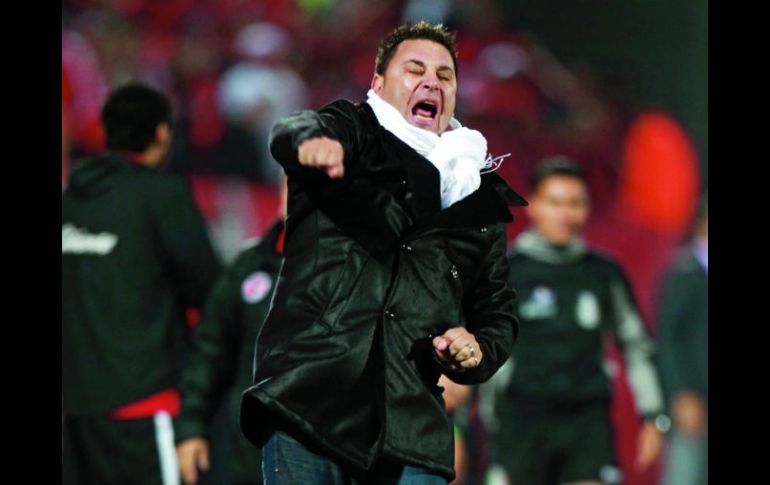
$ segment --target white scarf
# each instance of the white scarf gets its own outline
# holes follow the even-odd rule
[[[480,185],[480,171],[486,166],[487,141],[479,131],[463,127],[454,117],[449,120],[449,129],[440,135],[411,125],[398,110],[369,89],[367,102],[372,108],[380,124],[409,146],[426,158],[437,168],[440,174],[441,202],[442,209],[446,208],[477,190]]]

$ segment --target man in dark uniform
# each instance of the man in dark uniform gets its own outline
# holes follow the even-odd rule
[[[517,309],[521,327],[520,340],[508,363],[488,386],[494,391],[493,422],[487,428],[497,431],[493,436],[494,461],[503,467],[513,485],[541,485],[617,483],[620,476],[613,457],[613,442],[610,421],[610,385],[606,369],[604,339],[609,332],[623,349],[637,409],[645,421],[639,439],[638,466],[648,467],[660,452],[662,437],[655,423],[656,418],[662,418],[663,402],[656,369],[653,364],[653,346],[633,301],[631,288],[620,267],[612,258],[589,249],[579,237],[589,214],[588,191],[582,169],[569,159],[558,157],[543,162],[535,169],[527,211],[533,227],[520,235],[509,254],[510,273],[509,282],[518,292]]]
[[[441,27],[423,23],[396,29],[381,41],[368,101],[357,105],[342,99],[315,111],[301,111],[281,121],[272,131],[271,152],[288,175],[289,195],[285,258],[270,311],[256,343],[254,385],[243,394],[241,424],[244,434],[263,450],[263,472],[267,485],[309,483],[320,485],[359,483],[444,484],[454,476],[452,423],[445,410],[438,379],[442,373],[458,384],[475,384],[487,380],[507,358],[518,330],[513,311],[514,294],[507,283],[505,224],[513,219],[507,206],[524,203],[496,173],[486,173],[486,139],[478,132],[461,126],[453,117],[457,84],[456,54],[452,36]]]
[[[179,398],[176,388],[188,331],[186,312],[191,308],[201,308],[221,268],[210,242],[204,224],[184,180],[155,170],[166,158],[170,140],[171,108],[166,96],[141,84],[129,84],[111,93],[102,111],[108,151],[96,157],[75,162],[70,181],[62,197],[62,394],[64,415],[62,472],[64,484],[179,484],[179,477],[174,448],[172,420],[179,412]]]
[[[273,290],[282,261],[286,191],[285,180],[281,191],[283,213],[257,244],[252,244],[243,250],[220,278],[214,287],[192,339],[192,347],[189,362],[184,370],[180,386],[182,408],[180,416],[175,423],[178,457],[183,481],[188,485],[198,483],[198,470],[208,470],[211,466],[211,475],[204,477],[208,481],[218,479],[217,485],[257,485],[262,483],[259,451],[243,437],[238,424],[238,412],[241,394],[251,383],[254,343],[269,308]],[[224,427],[219,434],[214,428],[217,409],[222,404]],[[211,461],[212,457],[221,457],[226,463],[215,464]]]
[[[708,213],[707,196],[703,197],[698,211],[694,234],[691,241],[680,252],[664,278],[658,310],[661,372],[672,419],[672,426],[663,481],[663,485],[702,485],[708,482],[708,322]]]

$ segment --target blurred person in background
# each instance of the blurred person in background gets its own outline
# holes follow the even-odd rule
[[[672,427],[664,468],[663,485],[702,485],[707,483],[708,431],[708,215],[707,196],[703,196],[697,215],[694,234],[690,243],[683,248],[670,268],[663,282],[658,312],[658,328],[661,372],[668,399]]]
[[[283,174],[279,166],[273,162],[268,145],[270,130],[281,118],[308,106],[309,98],[308,88],[297,72],[288,64],[287,59],[291,51],[292,39],[284,29],[268,22],[257,22],[245,26],[238,33],[233,43],[233,51],[239,61],[222,72],[217,91],[218,108],[229,122],[251,133],[260,155],[256,171],[260,179],[277,186]]]
[[[610,418],[611,390],[605,366],[605,339],[610,333],[623,350],[637,411],[644,420],[638,440],[636,465],[641,469],[649,467],[659,455],[663,439],[659,426],[665,421],[663,397],[653,359],[654,349],[635,304],[630,286],[623,271],[613,259],[586,247],[581,235],[590,211],[587,183],[581,168],[567,157],[554,157],[543,161],[535,167],[527,211],[533,226],[517,238],[508,256],[510,268],[509,284],[518,291],[517,312],[521,327],[519,342],[509,361],[486,387],[486,395],[492,392],[493,414],[487,427],[492,433],[494,475],[500,476],[500,466],[512,485],[591,485],[619,482],[620,478],[613,450],[613,435]]]
[[[285,258],[270,310],[256,343],[254,385],[242,394],[241,427],[246,437],[262,449],[265,484],[444,484],[455,478],[453,427],[437,384],[442,373],[457,384],[477,384],[490,378],[507,358],[518,331],[512,305],[515,295],[507,283],[505,223],[513,220],[509,206],[527,204],[496,173],[481,173],[487,166],[486,141],[481,133],[461,126],[453,117],[457,87],[456,54],[452,35],[439,25],[420,23],[396,28],[381,41],[367,102],[356,104],[341,99],[314,111],[302,111],[284,119],[272,130],[271,151],[288,175],[289,196]]]
[[[64,484],[179,484],[179,477],[174,448],[172,420],[179,412],[179,396],[176,388],[188,334],[186,312],[191,308],[201,308],[221,268],[184,179],[157,171],[167,155],[170,140],[172,116],[169,101],[162,93],[142,84],[131,83],[111,92],[100,114],[106,132],[107,152],[74,162],[69,183],[62,197],[62,393],[64,417],[62,471]]]
[[[226,66],[225,60],[227,41],[221,38],[216,26],[201,12],[194,16],[192,11],[186,18],[175,54],[171,61],[179,95],[179,116],[169,162],[169,170],[198,175],[212,175],[244,180],[259,180],[261,167],[265,162],[261,159],[267,140],[255,140],[250,127],[240,125],[223,116],[218,100],[222,72]],[[239,237],[237,244],[241,243],[243,239]]]
[[[216,283],[193,335],[189,362],[183,372],[180,387],[182,401],[181,414],[175,425],[178,458],[182,479],[187,485],[199,483],[199,470],[211,470],[211,474],[219,478],[215,485],[257,485],[262,483],[260,452],[243,437],[238,426],[238,410],[241,392],[251,384],[254,343],[268,310],[282,260],[286,195],[285,180],[281,192],[281,215],[257,244],[253,243],[242,251]],[[216,412],[221,403],[224,414],[224,433],[217,433],[214,429]],[[213,463],[212,457],[221,457],[225,463]],[[200,484],[207,480],[209,474],[203,474]]]
[[[61,39],[62,45],[62,111],[66,118],[68,142],[67,155],[76,158],[95,155],[104,148],[104,136],[100,118],[100,110],[107,95],[108,84],[99,61],[98,52],[87,37],[63,26]]]

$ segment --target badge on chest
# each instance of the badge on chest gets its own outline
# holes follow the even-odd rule
[[[272,278],[267,272],[258,271],[245,278],[241,286],[241,291],[243,299],[246,303],[257,303],[263,300],[268,295],[272,285]]]
[[[554,291],[550,288],[542,285],[534,288],[528,298],[520,305],[519,312],[523,318],[532,320],[550,318],[556,316],[558,312],[557,300]]]
[[[576,301],[575,310],[575,318],[579,326],[587,330],[592,330],[598,328],[600,321],[600,307],[597,296],[593,293],[587,290],[579,291]]]

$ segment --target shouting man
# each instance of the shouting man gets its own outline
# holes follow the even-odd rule
[[[315,111],[298,112],[273,127],[270,151],[288,174],[289,197],[284,261],[270,311],[256,343],[254,384],[242,395],[241,426],[245,436],[262,448],[265,484],[334,484],[353,483],[444,484],[454,477],[452,424],[445,411],[438,379],[442,373],[459,384],[477,384],[489,379],[508,357],[517,334],[513,292],[507,283],[505,223],[514,220],[507,206],[527,204],[497,175],[487,169],[487,142],[479,132],[461,126],[453,117],[457,87],[457,55],[452,36],[442,26],[424,22],[398,27],[381,41],[368,100],[358,105],[341,99]]]

